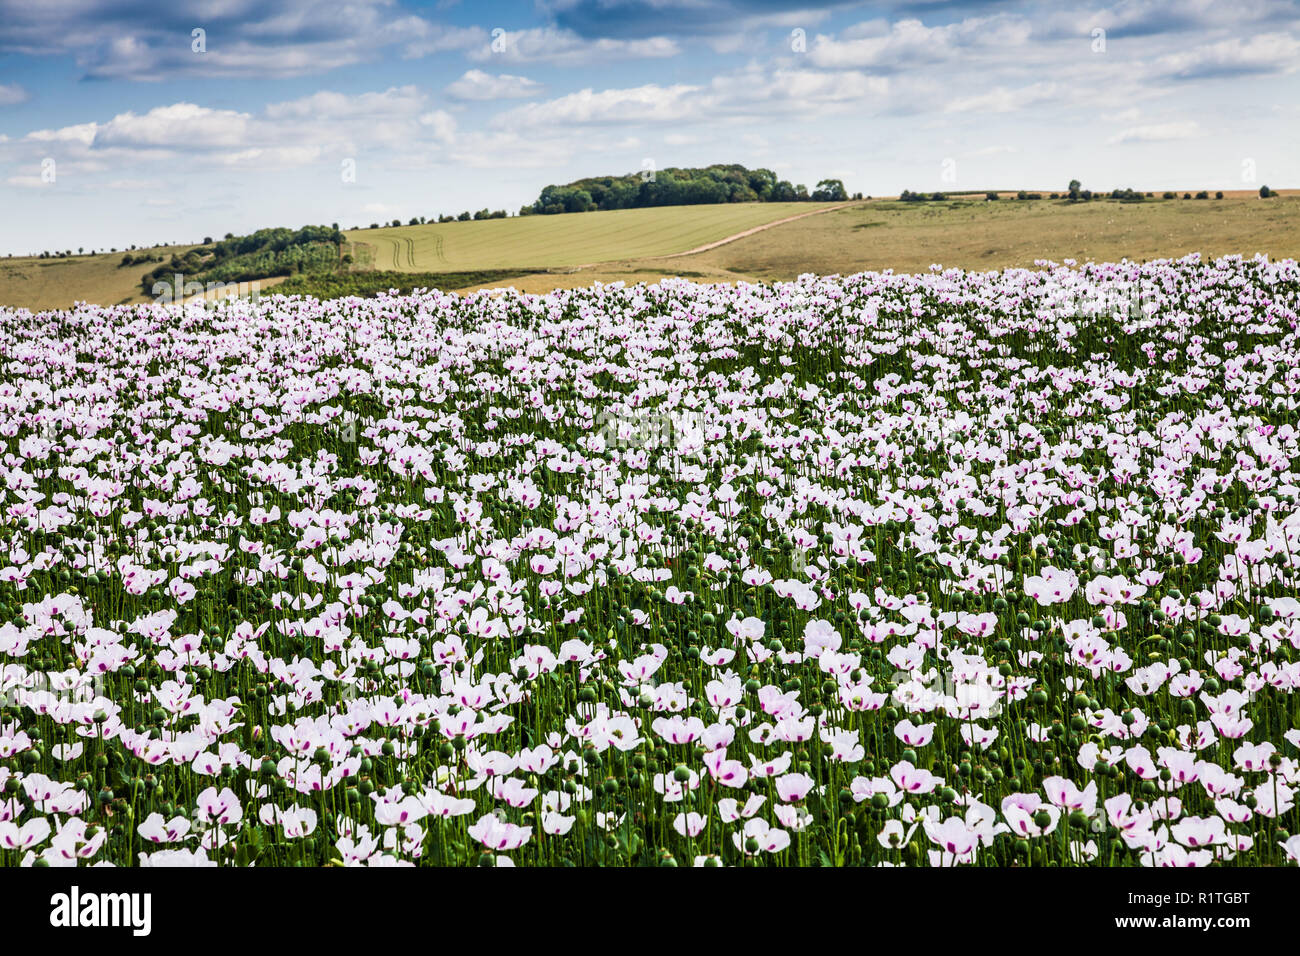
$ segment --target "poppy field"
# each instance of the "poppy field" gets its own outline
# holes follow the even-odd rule
[[[1300,269],[1294,260],[1186,260],[816,277],[769,285],[598,286],[539,295],[421,293],[328,301],[281,296],[209,305],[0,309],[0,866],[1294,866],[1300,858],[1300,636],[1297,406],[1300,402]]]

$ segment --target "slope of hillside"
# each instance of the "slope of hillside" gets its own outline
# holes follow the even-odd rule
[[[833,205],[816,203],[746,203],[740,204],[662,207],[550,216],[537,216],[361,230],[344,233],[347,240],[356,244],[357,261],[381,270],[442,272],[519,267],[569,267],[618,259],[652,257],[687,251],[759,225]]]
[[[107,305],[146,300],[141,291],[141,275],[160,263],[154,262],[121,266],[124,252],[58,258],[16,257],[0,259],[0,305],[18,306],[38,310],[70,307],[76,300]],[[174,254],[185,255],[194,245],[159,247],[148,251],[163,255],[165,262]]]

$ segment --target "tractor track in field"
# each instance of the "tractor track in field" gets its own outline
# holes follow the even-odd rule
[[[685,251],[662,255],[633,257],[638,261],[658,261],[688,256],[704,252],[739,240],[774,227],[812,216],[819,215],[862,204],[864,201],[856,200],[824,208],[801,213],[744,230],[723,238]],[[571,267],[573,271],[589,268],[620,260],[607,260],[600,262],[593,262]]]

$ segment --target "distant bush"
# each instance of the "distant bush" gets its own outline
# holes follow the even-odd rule
[[[986,199],[990,201],[995,201],[999,200],[999,193],[995,191],[990,191],[986,193]]]
[[[1266,185],[1260,187],[1259,194],[1260,198],[1270,198],[1279,195],[1276,191],[1272,190]]]
[[[1163,192],[1163,199],[1168,200],[1177,199],[1177,194],[1170,191]]]
[[[1195,199],[1198,200],[1209,200],[1209,195],[1207,191],[1201,191],[1196,194]]]
[[[1215,194],[1215,200],[1222,200],[1224,197],[1224,193],[1221,191],[1217,191]]]
[[[908,202],[944,201],[949,197],[941,192],[935,192],[931,194],[919,193],[904,189],[899,196],[899,201]]]

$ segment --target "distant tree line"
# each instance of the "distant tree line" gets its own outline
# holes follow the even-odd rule
[[[740,164],[717,164],[699,168],[671,167],[649,173],[630,173],[625,175],[583,178],[566,184],[546,186],[536,201],[521,208],[519,215],[539,215],[663,206],[757,202],[843,201],[849,198],[841,179],[823,179],[811,193],[806,187],[779,178],[771,169],[748,169]]]

